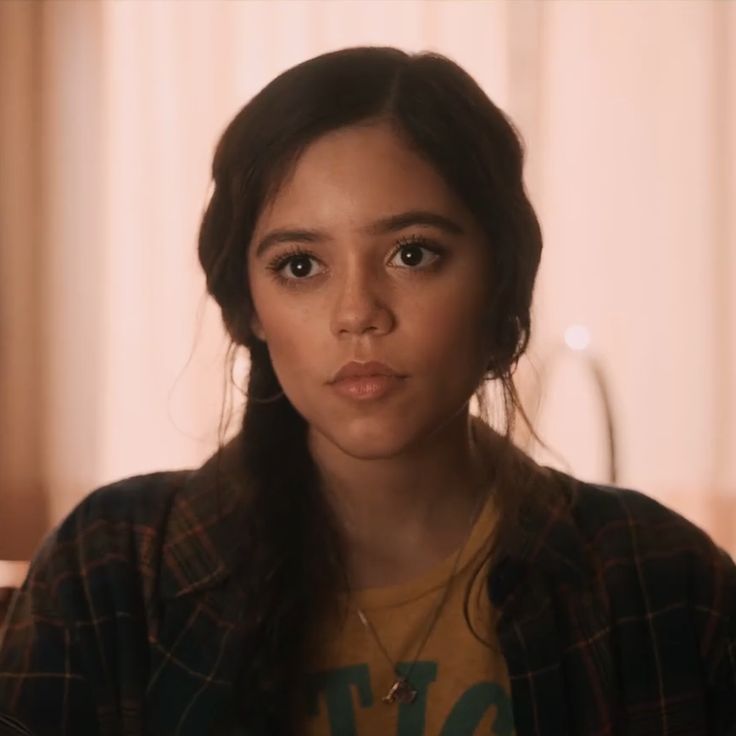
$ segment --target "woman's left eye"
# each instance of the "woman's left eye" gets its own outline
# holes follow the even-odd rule
[[[403,264],[413,270],[419,270],[415,267],[420,267],[427,268],[441,259],[441,251],[436,247],[431,246],[426,238],[418,236],[408,238],[401,239],[397,243],[397,251],[394,258],[400,257]],[[430,256],[430,258],[425,257],[427,252]]]

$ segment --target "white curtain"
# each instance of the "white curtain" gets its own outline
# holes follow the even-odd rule
[[[196,234],[209,189],[209,164],[219,132],[250,97],[283,69],[321,52],[355,44],[393,45],[411,51],[435,49],[457,60],[516,122],[527,147],[526,184],[542,224],[545,246],[535,307],[535,337],[519,375],[525,397],[543,391],[537,419],[543,437],[568,465],[534,448],[536,456],[592,480],[604,480],[602,421],[589,374],[571,357],[550,361],[567,326],[582,323],[591,334],[591,351],[606,373],[617,421],[619,483],[645,491],[686,514],[735,550],[736,444],[736,182],[736,59],[736,6],[704,0],[514,1],[453,0],[279,1],[15,2],[0,3],[0,263],[0,399],[0,528],[0,558],[27,557],[45,530],[94,487],[132,474],[197,465],[216,448],[226,341],[196,259]],[[239,403],[228,433],[236,430]]]

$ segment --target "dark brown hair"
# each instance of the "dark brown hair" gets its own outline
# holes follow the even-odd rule
[[[284,71],[253,97],[227,126],[215,150],[212,172],[215,187],[202,221],[199,239],[199,256],[209,291],[218,304],[232,341],[229,357],[242,345],[251,354],[247,395],[262,398],[276,396],[281,392],[266,346],[249,329],[253,306],[248,288],[247,250],[258,215],[308,145],[324,134],[340,127],[375,121],[389,122],[412,149],[431,163],[475,217],[485,233],[492,255],[487,323],[494,355],[475,394],[482,418],[489,423],[485,381],[499,388],[505,416],[496,465],[498,506],[503,520],[486,559],[504,546],[504,535],[512,534],[523,485],[519,482],[527,458],[511,441],[517,411],[528,423],[511,377],[530,337],[530,305],[542,247],[541,230],[523,184],[523,150],[520,136],[509,119],[459,65],[441,54],[430,52],[411,54],[389,47],[354,47],[323,54]],[[242,467],[249,500],[244,525],[240,575],[250,603],[242,618],[247,649],[234,696],[245,720],[265,712],[273,733],[293,733],[292,716],[298,712],[313,634],[346,584],[336,525],[320,492],[316,468],[306,444],[307,424],[285,395],[271,402],[246,401],[242,424]]]

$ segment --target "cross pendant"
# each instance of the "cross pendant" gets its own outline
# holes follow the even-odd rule
[[[381,700],[389,705],[397,701],[401,703],[412,703],[416,698],[417,694],[417,690],[413,688],[405,678],[400,678],[395,681],[387,694]]]

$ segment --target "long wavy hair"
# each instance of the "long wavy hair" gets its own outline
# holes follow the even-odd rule
[[[489,424],[487,382],[499,390],[503,421],[495,464],[497,500],[501,521],[484,561],[494,557],[512,532],[524,489],[523,478],[528,459],[511,440],[517,413],[529,424],[513,381],[514,370],[530,339],[531,301],[542,248],[540,225],[523,186],[523,141],[509,118],[495,105],[467,72],[447,57],[435,52],[406,53],[393,47],[351,47],[319,55],[282,72],[251,99],[227,126],[217,145],[212,168],[214,188],[201,224],[198,251],[209,292],[219,305],[231,342],[227,357],[231,376],[235,351],[244,347],[251,357],[239,451],[248,500],[239,575],[250,602],[242,618],[247,651],[233,693],[241,719],[266,718],[270,733],[295,733],[304,700],[304,682],[318,629],[347,585],[338,527],[320,490],[316,466],[307,447],[307,423],[281,391],[266,345],[251,333],[252,299],[248,289],[247,254],[256,219],[307,146],[324,134],[344,126],[375,121],[389,122],[412,148],[432,164],[481,225],[492,255],[488,283],[490,309],[486,319],[493,355],[475,393],[481,417]]]

